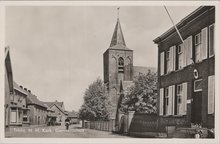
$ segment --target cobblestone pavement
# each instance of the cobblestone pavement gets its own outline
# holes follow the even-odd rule
[[[111,133],[111,132],[100,131],[89,129],[84,129],[80,128],[80,125],[70,125],[70,126],[69,130],[66,130],[64,126],[50,126],[32,127],[20,127],[7,129],[5,133],[5,137],[8,138],[17,138],[15,137],[28,138],[129,138],[129,137]]]

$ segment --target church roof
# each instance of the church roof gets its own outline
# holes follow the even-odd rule
[[[116,49],[121,50],[119,49],[124,50],[130,50],[130,49],[126,47],[126,45],[123,34],[120,23],[119,19],[118,17],[117,21],[113,34],[112,39],[110,45],[110,49]]]
[[[153,72],[157,72],[157,68],[153,67],[149,67],[139,66],[133,66],[133,78],[134,78],[138,76],[141,74],[146,74],[150,71]]]

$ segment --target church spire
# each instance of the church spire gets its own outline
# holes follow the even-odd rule
[[[120,44],[126,46],[124,38],[121,27],[119,17],[119,8],[117,8],[118,12],[117,19],[117,21],[114,31],[111,42],[110,47]]]

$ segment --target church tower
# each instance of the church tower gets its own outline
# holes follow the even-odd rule
[[[111,116],[114,120],[116,114],[116,110],[118,101],[120,88],[120,83],[121,85],[123,81],[132,81],[133,76],[133,50],[129,49],[126,45],[122,31],[120,21],[118,17],[117,20],[116,24],[111,41],[110,46],[104,53],[103,55],[104,65],[104,82],[107,88],[111,103],[113,107],[113,111],[111,115]]]

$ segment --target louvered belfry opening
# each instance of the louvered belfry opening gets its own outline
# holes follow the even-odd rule
[[[120,73],[124,73],[124,60],[121,56],[118,60],[118,72]]]

